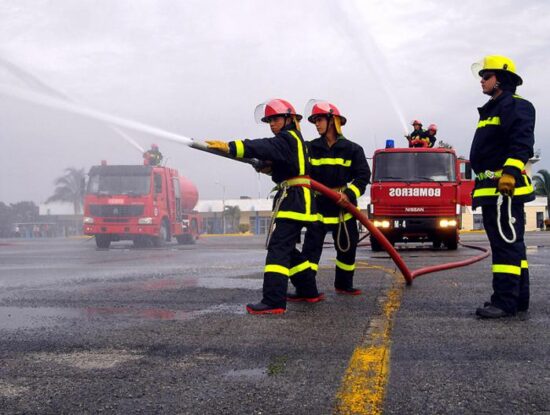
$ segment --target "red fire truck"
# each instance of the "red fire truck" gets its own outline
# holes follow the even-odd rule
[[[166,167],[146,165],[102,165],[91,167],[84,203],[84,234],[95,237],[97,248],[108,248],[113,241],[132,240],[135,246],[160,246],[175,237],[179,244],[192,244],[198,238],[201,225],[201,216],[193,210],[198,200],[198,191],[192,182],[179,175],[177,170]]]
[[[392,244],[399,242],[432,242],[434,248],[439,248],[443,244],[450,250],[457,249],[461,219],[462,206],[471,204],[471,193],[473,186],[472,175],[468,160],[458,159],[453,149],[439,148],[388,148],[375,151],[373,158],[373,169],[369,215],[373,222]],[[379,251],[383,248],[371,235],[371,246],[373,251]]]

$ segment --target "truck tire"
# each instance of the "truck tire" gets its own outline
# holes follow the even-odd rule
[[[371,250],[374,252],[379,252],[383,250],[383,249],[380,243],[371,235],[370,238],[371,246]]]
[[[182,234],[184,235],[180,235],[176,236],[176,237],[178,244],[183,245],[188,245],[195,244],[195,239],[192,234]]]
[[[95,238],[97,248],[104,249],[108,249],[110,246],[111,240],[109,235],[96,235]]]
[[[166,243],[171,241],[171,238],[169,226],[167,221],[163,220],[159,231],[159,235],[153,238],[152,243],[153,241],[153,246],[158,247],[164,246]]]
[[[432,245],[434,249],[438,249],[441,248],[442,242],[439,240],[434,240],[432,243]]]
[[[456,233],[446,241],[446,245],[449,250],[457,250],[458,244],[458,236]]]

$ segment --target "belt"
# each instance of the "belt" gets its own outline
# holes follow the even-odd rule
[[[477,180],[494,179],[499,179],[502,175],[503,170],[501,168],[500,170],[494,171],[487,170],[476,175]],[[526,174],[526,170],[522,170],[520,174]]]
[[[283,181],[276,186],[276,189],[280,189],[288,187],[293,187],[295,186],[311,188],[311,180],[309,176],[297,176]]]

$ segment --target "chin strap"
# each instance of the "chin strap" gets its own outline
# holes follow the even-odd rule
[[[508,225],[510,229],[512,234],[512,238],[508,239],[505,235],[502,229],[501,220],[501,207],[504,201],[504,197],[502,194],[498,196],[497,203],[497,222],[498,228],[500,235],[504,241],[511,244],[516,242],[517,237],[515,229],[513,225],[515,224],[516,220],[512,215],[511,206],[512,208],[512,198],[509,196],[507,196],[508,202],[508,206],[507,210],[508,214]]]

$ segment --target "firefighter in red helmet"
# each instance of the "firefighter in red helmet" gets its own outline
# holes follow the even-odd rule
[[[264,271],[263,298],[259,303],[249,304],[245,307],[250,314],[280,314],[286,312],[286,300],[288,280],[300,271],[310,266],[308,262],[296,248],[302,228],[317,220],[314,196],[309,187],[310,164],[307,149],[301,134],[299,123],[302,117],[289,102],[282,99],[273,99],[257,106],[255,113],[256,120],[269,124],[274,136],[268,138],[237,140],[228,142],[220,141],[206,141],[209,147],[232,155],[238,158],[256,158],[262,161],[271,161],[271,178],[277,185],[277,192],[274,199],[272,221],[267,247],[267,254]],[[319,297],[314,276],[306,273],[302,279],[294,281],[306,295],[312,298]]]
[[[436,136],[437,130],[437,125],[432,123],[433,124],[430,124],[427,130],[423,133],[422,134],[418,140],[418,141],[417,145],[413,145],[413,147],[418,147],[433,148],[435,143],[437,140]]]
[[[151,165],[152,166],[156,166],[161,164],[163,158],[162,154],[159,150],[159,148],[157,144],[152,144],[150,149],[146,151],[143,155],[145,164]]]
[[[363,194],[370,179],[370,170],[362,147],[343,136],[341,127],[346,124],[347,120],[335,105],[327,101],[311,100],[306,109],[311,108],[308,120],[315,125],[320,137],[307,142],[312,165],[311,178],[340,193],[341,202],[350,202],[357,206],[357,199]],[[353,282],[358,235],[358,228],[356,219],[325,196],[319,194],[316,198],[319,220],[308,227],[304,242],[303,253],[313,266],[303,273],[313,272],[317,269],[327,232],[331,232],[336,250],[336,261],[334,286],[337,293],[347,295],[360,295],[362,290],[354,287]],[[288,295],[289,301],[312,301],[297,285],[295,294]]]
[[[522,79],[516,72],[514,61],[504,56],[491,55],[472,65],[473,74],[480,77],[482,92],[490,97],[489,101],[478,109],[479,119],[471,147],[470,156],[471,166],[476,174],[475,187],[473,192],[472,205],[474,209],[481,206],[484,227],[490,243],[492,254],[492,281],[493,293],[489,301],[475,311],[479,317],[491,319],[512,316],[519,312],[527,311],[529,307],[529,273],[524,240],[525,221],[524,204],[535,199],[534,190],[530,179],[525,170],[525,165],[534,154],[535,109],[530,102],[516,94],[516,87],[522,84]]]

